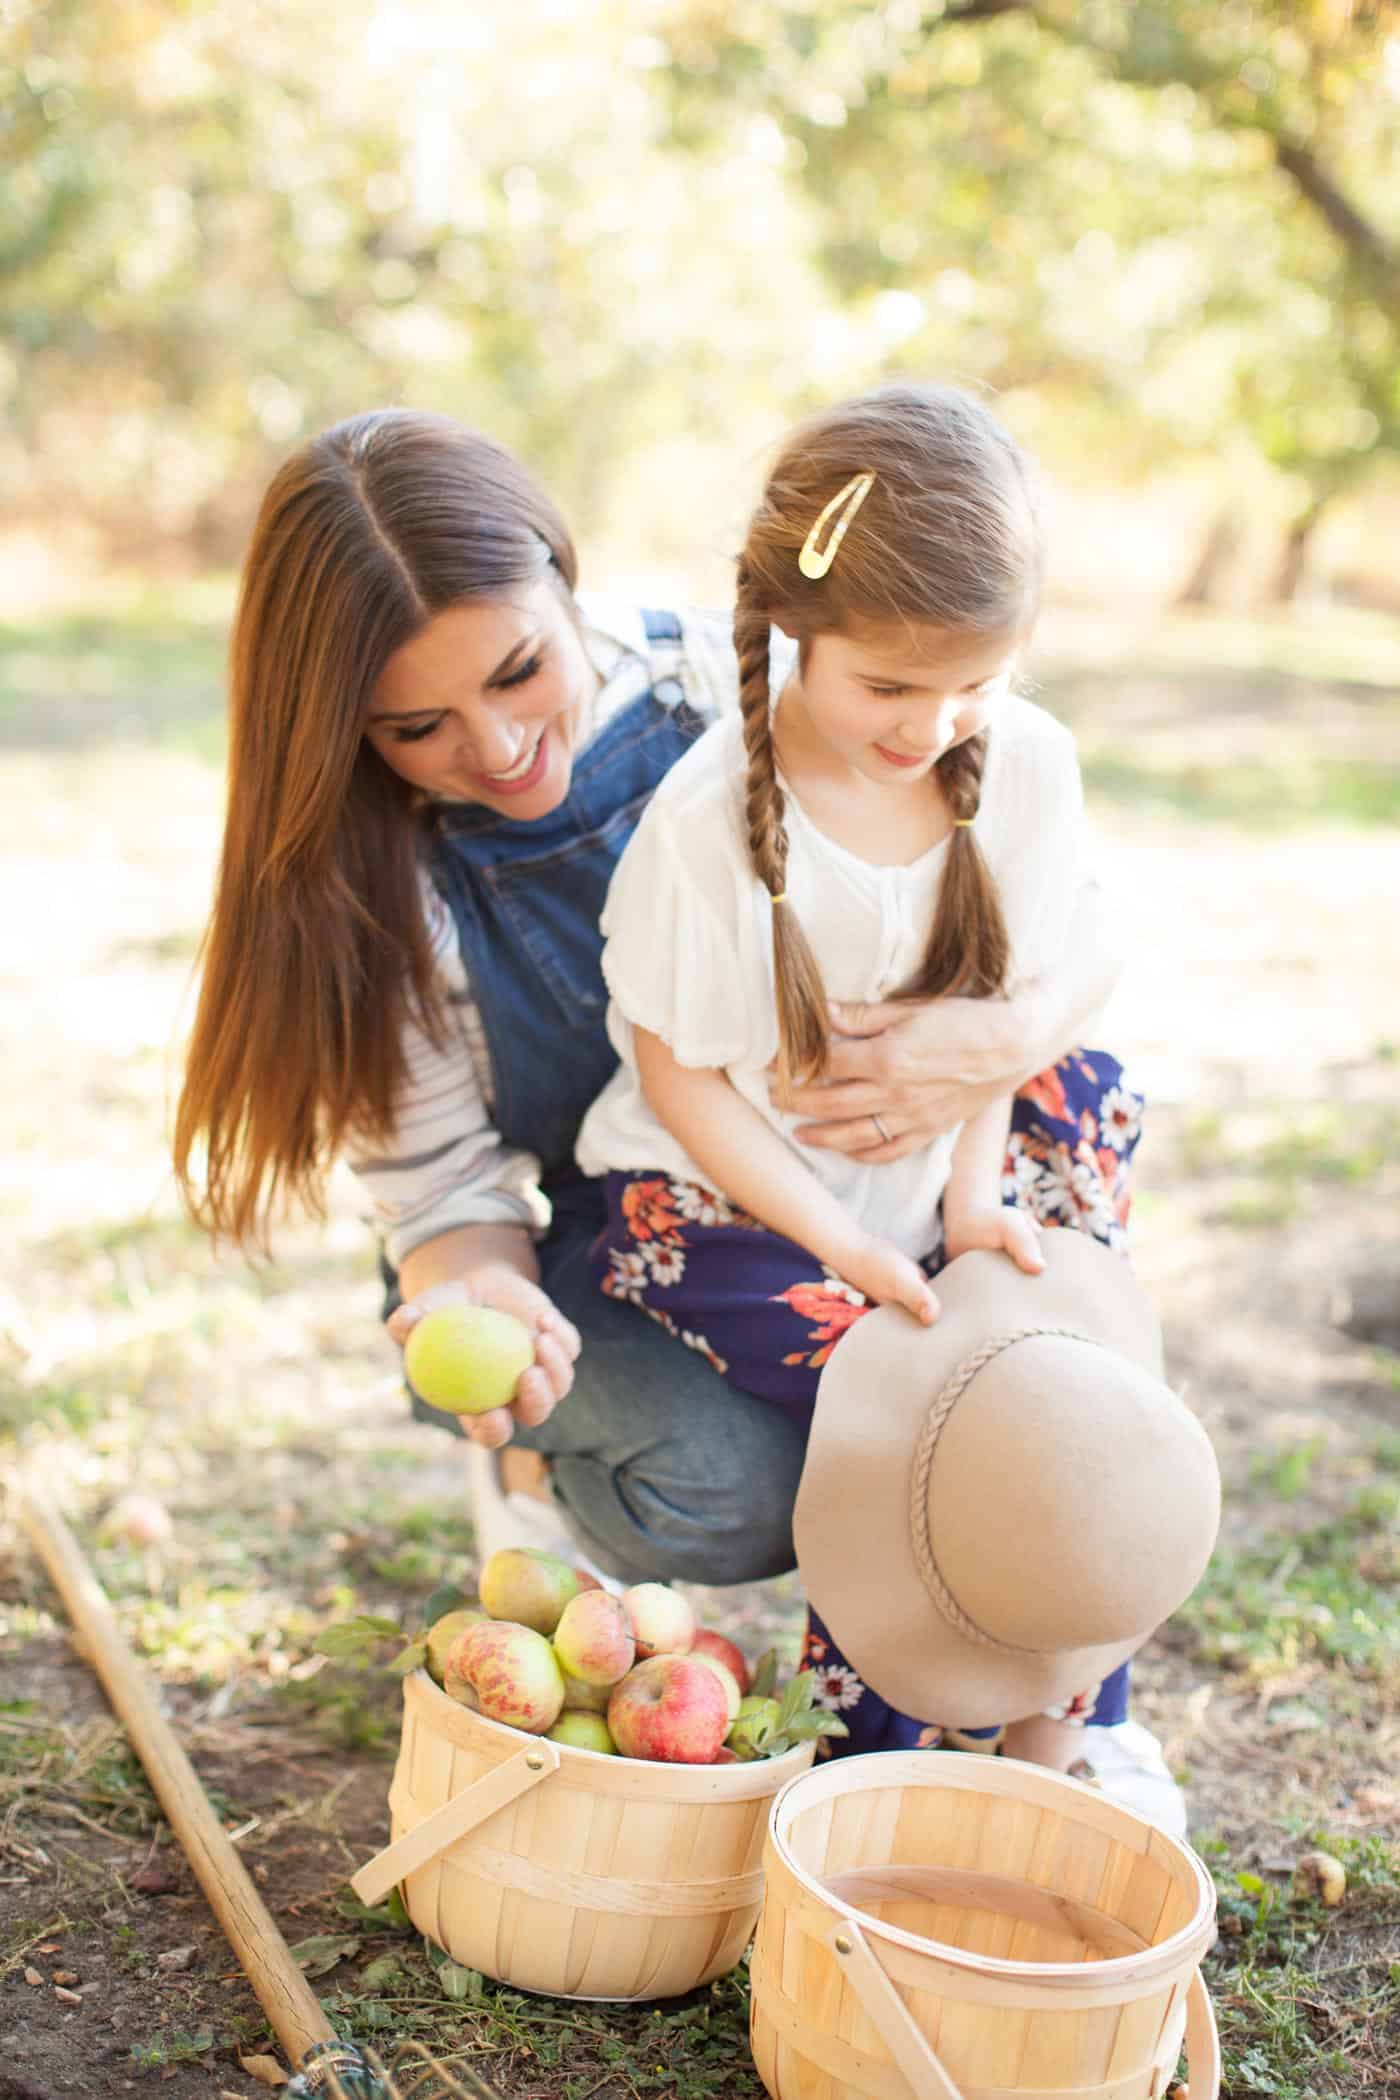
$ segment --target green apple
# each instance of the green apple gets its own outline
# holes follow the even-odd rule
[[[567,1605],[579,1594],[577,1578],[570,1565],[537,1548],[502,1548],[490,1556],[481,1568],[478,1583],[481,1604],[492,1621],[516,1621],[546,1636],[553,1634]]]
[[[443,1684],[447,1654],[456,1636],[468,1626],[484,1619],[487,1615],[477,1608],[463,1608],[446,1613],[432,1624],[426,1635],[427,1665],[430,1674],[439,1685]]]
[[[547,1733],[550,1740],[601,1754],[618,1755],[616,1746],[603,1716],[596,1712],[566,1709]]]
[[[590,1711],[600,1715],[605,1714],[613,1687],[609,1685],[592,1685],[570,1675],[566,1669],[565,1674],[565,1706],[568,1711]]]
[[[534,1363],[534,1344],[526,1327],[517,1318],[487,1306],[453,1304],[425,1314],[410,1331],[403,1354],[407,1379],[427,1403],[450,1412],[473,1415],[510,1405],[520,1375]]]

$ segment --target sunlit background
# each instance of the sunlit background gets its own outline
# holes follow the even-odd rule
[[[898,372],[983,387],[1049,471],[1054,521],[1050,590],[1033,666],[1038,698],[1076,729],[1106,874],[1123,901],[1131,961],[1100,1032],[1149,1093],[1134,1255],[1164,1315],[1172,1367],[1217,1437],[1229,1489],[1225,1546],[1204,1589],[1139,1669],[1139,1706],[1192,1780],[1193,1809],[1264,1982],[1221,1989],[1231,2092],[1352,2093],[1394,2075],[1400,1873],[1372,1856],[1371,1903],[1279,1980],[1260,1882],[1307,1828],[1357,1847],[1400,1827],[1400,938],[1400,12],[1387,0],[807,0],[397,0],[0,0],[0,1430],[40,1457],[187,1725],[222,1730],[231,1802],[265,1807],[250,1745],[304,1724],[334,1742],[360,1823],[282,1812],[266,1858],[274,1901],[326,1882],[319,1854],[296,1881],[298,1833],[333,1829],[344,1866],[382,1808],[395,1693],[320,1666],[317,1630],[346,1609],[411,1614],[436,1579],[472,1571],[456,1460],[405,1416],[355,1192],[337,1183],[328,1224],[291,1221],[267,1270],[210,1250],[173,1204],[164,1135],[223,812],[221,671],[235,568],[263,485],[303,435],[382,401],[450,410],[520,451],[573,520],[588,585],[648,601],[720,603],[767,449],[798,413]],[[16,1704],[0,1708],[0,1761],[41,1753],[49,1780],[0,1825],[65,1858],[42,1814],[55,1789],[103,1826],[116,1812],[80,1783],[95,1695],[56,1633],[53,1600],[24,1560],[0,1563],[0,1647]],[[184,2040],[139,1992],[130,2017],[174,2100],[248,2091],[194,1980]],[[626,2092],[746,2094],[741,1993],[722,2075],[684,2056],[700,2031],[649,2025]],[[94,1916],[89,1958],[130,1901],[20,1859],[0,1914]],[[801,1607],[793,1586],[727,1598],[733,1630],[792,1643]],[[173,1511],[173,1537],[154,1554],[101,1527],[133,1488]],[[44,2087],[72,2052],[32,1992],[22,2067]],[[544,2028],[502,2029],[472,2013],[522,2091]],[[334,1983],[353,2022],[372,1987],[347,1967]],[[303,1929],[345,1930],[322,1895]],[[585,2063],[567,2091],[612,2093]]]

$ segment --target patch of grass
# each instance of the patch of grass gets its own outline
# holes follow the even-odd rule
[[[1305,1662],[1318,1661],[1371,1681],[1400,1685],[1400,1482],[1382,1462],[1375,1477],[1351,1492],[1341,1510],[1321,1522],[1238,1549],[1220,1548],[1198,1590],[1177,1617],[1194,1632],[1202,1657],[1263,1679],[1286,1674]],[[1304,1492],[1318,1453],[1306,1446],[1271,1462],[1295,1495]]]
[[[50,616],[40,621],[0,623],[0,744],[69,745],[151,738],[190,743],[213,756],[222,742],[221,712],[230,589],[224,578],[182,590],[182,611],[173,610],[168,597],[153,590],[132,595],[125,605],[98,612]]]
[[[395,2040],[417,2040],[448,2068],[455,2062],[470,2062],[502,2092],[550,2096],[550,2100],[583,2100],[602,2092],[669,2100],[761,2100],[762,2091],[748,2047],[749,1984],[746,1967],[687,1997],[658,2005],[574,2005],[522,1996],[456,1966],[427,1942],[407,1948],[399,1941],[392,1970],[382,1954],[368,1965],[369,1990],[350,1987],[321,2000],[342,2035],[389,2055]]]
[[[144,2043],[133,2044],[130,2051],[131,2061],[145,2069],[163,2069],[185,2063],[198,2061],[214,2049],[217,2042],[213,2032],[208,2030],[192,2033],[178,2030],[173,2032],[160,2032]]]
[[[1296,1218],[1338,1186],[1362,1188],[1378,1183],[1400,1153],[1400,1113],[1387,1104],[1334,1106],[1324,1103],[1302,1109],[1294,1102],[1227,1112],[1213,1109],[1193,1114],[1185,1123],[1179,1136],[1184,1166],[1203,1184],[1224,1183],[1224,1192],[1210,1212],[1211,1221],[1246,1228],[1278,1226]]]
[[[1318,1848],[1342,1862],[1349,1886],[1342,1906],[1328,1910],[1291,1880],[1234,1858],[1225,1839],[1197,1841],[1216,1881],[1221,1936],[1205,1968],[1220,2027],[1228,2094],[1268,2094],[1271,2100],[1319,2100],[1324,2096],[1389,2091],[1400,2036],[1400,1854],[1379,1837],[1351,1838],[1313,1829],[1300,1834],[1299,1853]]]
[[[1316,756],[1298,757],[1283,763],[1178,763],[1140,759],[1110,747],[1089,745],[1083,753],[1084,784],[1091,799],[1148,812],[1277,835],[1309,826],[1337,826],[1352,830],[1400,828],[1400,766]]]
[[[12,1379],[0,1378],[0,1436],[17,1437],[23,1432],[42,1427],[52,1430],[66,1430],[82,1436],[92,1431],[106,1413],[106,1400],[88,1381],[66,1378],[44,1381],[28,1387]]]

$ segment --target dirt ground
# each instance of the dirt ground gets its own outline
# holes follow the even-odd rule
[[[1128,903],[1133,958],[1101,1031],[1150,1097],[1134,1255],[1164,1318],[1172,1371],[1216,1439],[1229,1490],[1221,1552],[1202,1592],[1141,1658],[1135,1701],[1187,1786],[1194,1833],[1252,1956],[1217,1974],[1233,2095],[1400,2092],[1400,1163],[1400,967],[1396,928],[1400,641],[1394,630],[1181,628],[1149,634],[1064,616],[1050,634],[1043,696],[1078,728],[1110,876]],[[35,646],[0,709],[0,799],[12,814],[0,874],[6,1094],[0,1105],[0,1206],[8,1255],[0,1295],[0,1422],[70,1516],[261,1891],[334,2015],[365,2036],[468,2037],[503,2095],[757,2095],[741,2049],[742,2011],[716,1998],[645,2031],[632,2014],[600,2021],[504,1996],[451,2007],[417,1944],[349,1896],[346,1876],[384,1840],[398,1697],[392,1677],[324,1663],[313,1643],[327,1622],[359,1610],[412,1618],[433,1585],[473,1571],[457,1459],[442,1439],[406,1420],[354,1193],[337,1184],[329,1223],[287,1229],[269,1271],[211,1252],[176,1214],[162,1147],[173,1059],[221,818],[206,657],[196,655],[184,703],[149,702],[122,653],[45,700],[55,658]],[[268,2091],[244,2062],[278,2052],[29,1549],[7,1528],[0,1547],[0,2100],[161,2092],[185,2100]],[[1295,1861],[1319,1833],[1346,1853],[1354,1890],[1339,1918],[1277,1935]],[[795,1640],[801,1601],[792,1581],[703,1597],[706,1616],[754,1649]],[[112,1509],[133,1489],[157,1498],[174,1519],[169,1541],[144,1548],[112,1533]]]

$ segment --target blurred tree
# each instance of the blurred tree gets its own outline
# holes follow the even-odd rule
[[[818,217],[824,265],[845,304],[873,301],[902,317],[898,357],[1036,393],[1022,413],[1053,452],[1057,419],[1069,416],[1077,450],[1108,443],[1120,468],[1190,449],[1218,455],[1241,429],[1294,493],[1277,587],[1296,588],[1310,536],[1329,503],[1380,454],[1400,451],[1400,26],[1395,7],[1348,0],[1229,0],[888,0],[876,7],[843,0],[677,0],[666,21],[676,134],[690,149],[714,150],[757,111],[777,125]],[[1237,537],[1227,498],[1190,588],[1208,596],[1214,561]]]
[[[0,468],[15,511],[81,510],[137,550],[158,534],[193,536],[209,555],[231,551],[270,465],[306,432],[376,401],[404,400],[461,414],[526,452],[587,530],[606,515],[632,457],[678,432],[713,433],[744,402],[776,422],[789,384],[787,316],[825,306],[777,166],[744,145],[720,160],[668,152],[652,42],[631,35],[623,0],[605,0],[585,18],[548,0],[503,1],[447,21],[439,7],[399,0],[0,0],[0,84],[11,176],[0,200]],[[650,487],[642,492],[663,525],[677,507]]]

